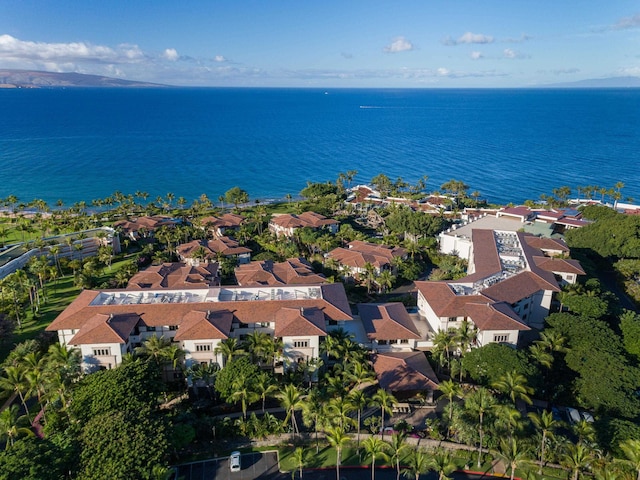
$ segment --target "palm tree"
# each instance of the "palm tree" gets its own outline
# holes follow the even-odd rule
[[[582,444],[569,444],[566,453],[562,456],[561,463],[564,466],[568,468],[572,471],[572,476],[573,480],[578,480],[578,478],[580,471],[588,467],[593,460],[593,456],[586,446]]]
[[[384,459],[388,458],[386,451],[388,449],[389,445],[382,440],[375,437],[369,437],[363,441],[363,446],[367,454],[371,459],[371,480],[375,480],[375,468],[376,458]]]
[[[303,477],[303,468],[306,464],[307,458],[307,451],[302,447],[297,447],[293,452],[293,458],[297,468],[298,468],[300,479],[304,478]]]
[[[544,410],[541,414],[533,412],[528,414],[528,416],[535,428],[541,432],[540,455],[539,457],[540,463],[539,473],[542,473],[542,468],[545,462],[545,451],[547,440],[553,438],[554,432],[557,427],[559,427],[559,423],[553,418],[552,412]]]
[[[233,391],[228,400],[235,402],[240,401],[244,420],[246,420],[247,406],[260,398],[258,394],[253,390],[252,382],[248,381],[244,376],[241,376],[236,378],[233,384]]]
[[[529,462],[528,451],[520,446],[519,445],[514,437],[507,440],[502,440],[500,444],[500,450],[494,453],[509,469],[510,473],[510,480],[514,480],[515,472],[519,465]]]
[[[304,399],[300,390],[294,384],[287,384],[278,395],[282,407],[286,412],[286,416],[284,423],[291,421],[292,434],[297,434],[299,430],[298,429],[297,423],[295,415],[295,411],[302,407]]]
[[[376,406],[380,407],[382,424],[381,422],[382,434],[382,439],[384,440],[385,413],[392,414],[392,407],[397,401],[394,396],[383,389],[378,389],[376,393],[372,397],[370,403],[372,406]]]
[[[403,475],[408,479],[419,480],[420,475],[426,473],[429,469],[429,459],[425,453],[421,451],[416,449],[417,450],[412,450],[412,452],[408,459],[408,463],[406,467],[402,470]]]
[[[26,368],[20,365],[15,366],[8,366],[4,368],[5,376],[0,378],[0,388],[18,394],[22,404],[28,416],[29,412],[25,395],[29,388],[29,384],[26,375]]]
[[[637,480],[640,480],[640,440],[636,439],[628,439],[620,444],[621,449],[627,458],[626,458],[625,462],[634,468],[637,472]]]
[[[401,471],[400,467],[400,463],[401,459],[408,447],[405,441],[407,436],[405,432],[397,432],[392,435],[390,444],[389,444],[391,451],[391,460],[395,463],[397,475],[396,476],[396,480],[399,480]]]
[[[447,398],[448,402],[449,410],[448,414],[449,424],[452,420],[453,414],[453,399],[456,398],[462,397],[463,393],[462,387],[458,384],[451,380],[445,380],[440,383],[437,388],[444,396],[440,398]]]
[[[337,423],[338,426],[346,432],[348,431],[353,423],[353,419],[348,415],[353,411],[353,407],[346,397],[337,397],[331,399],[327,405],[326,412],[330,421],[333,423]]]
[[[278,386],[273,383],[273,379],[268,373],[263,371],[256,378],[254,384],[254,391],[258,394],[262,401],[262,412],[265,413],[265,408],[266,398],[274,392],[278,390]]]
[[[457,343],[462,356],[469,350],[474,343],[476,338],[477,333],[472,323],[465,318],[458,329],[455,330],[453,336],[454,341]]]
[[[340,480],[340,470],[342,449],[344,448],[349,441],[348,435],[339,427],[330,427],[326,432],[326,438],[330,445],[336,449],[336,480]]]
[[[348,365],[348,369],[345,373],[346,378],[350,381],[354,383],[353,389],[358,389],[358,387],[364,383],[370,382],[374,380],[375,376],[370,367],[369,363],[363,362],[353,362]]]
[[[214,355],[222,354],[223,358],[223,367],[230,361],[233,356],[242,352],[239,346],[238,341],[236,338],[231,337],[224,340],[220,341],[214,349]]]
[[[350,403],[353,409],[357,411],[356,428],[357,426],[357,449],[359,452],[360,444],[361,418],[363,409],[367,404],[367,398],[362,390],[354,389],[347,395],[347,399]]]
[[[514,405],[515,405],[517,399],[520,399],[531,405],[532,401],[529,395],[533,394],[533,388],[527,386],[527,381],[525,376],[514,371],[511,371],[500,377],[500,379],[492,384],[492,387],[505,394],[509,397]]]
[[[167,353],[167,349],[171,346],[171,341],[163,336],[159,337],[155,334],[145,340],[141,346],[135,348],[135,353],[142,356],[146,357],[150,360],[152,360],[159,366],[163,363]]]
[[[14,404],[0,412],[0,439],[5,440],[5,449],[7,450],[14,445],[15,439],[24,435],[32,436],[35,434],[27,427],[21,425],[28,425],[28,417],[19,415],[19,407]]]
[[[451,457],[451,453],[442,449],[437,449],[439,450],[434,451],[431,458],[429,462],[430,468],[434,470],[438,475],[439,480],[444,480],[448,478],[447,476],[455,470],[456,466]]]
[[[381,293],[383,293],[392,288],[393,284],[395,281],[395,277],[389,270],[383,270],[380,274],[375,281],[379,285]]]
[[[478,430],[479,436],[478,459],[477,464],[478,468],[481,466],[482,462],[483,435],[484,435],[484,420],[485,414],[494,408],[496,401],[490,391],[483,387],[481,387],[473,391],[465,398],[465,406],[468,410],[477,415],[479,422]]]
[[[325,400],[320,391],[316,387],[310,391],[302,405],[302,412],[304,425],[308,427],[313,425],[315,434],[316,452],[317,454],[319,451],[319,443],[318,434],[322,421],[321,419],[324,414],[324,406]]]
[[[444,356],[447,368],[450,368],[450,350],[454,347],[455,343],[454,339],[450,331],[443,330],[438,330],[433,339],[434,349],[434,355],[440,354],[441,357]],[[441,364],[442,362],[438,362]]]

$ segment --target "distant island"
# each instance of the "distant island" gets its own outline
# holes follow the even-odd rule
[[[7,69],[0,69],[0,88],[49,88],[72,87],[150,87],[155,88],[162,87],[166,87],[166,85],[134,81],[102,76],[76,73],[65,73],[38,71]]]
[[[7,69],[0,69],[0,89],[13,88],[53,88],[76,87],[106,87],[110,88],[119,87],[128,87],[165,88],[169,85],[138,81],[134,81],[104,76],[84,74],[72,72],[63,73],[29,70]],[[571,82],[526,86],[522,88],[640,88],[640,77],[625,76],[594,79],[587,79]]]

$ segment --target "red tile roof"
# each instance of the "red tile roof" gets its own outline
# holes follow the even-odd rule
[[[206,288],[217,285],[218,281],[218,264],[215,262],[204,264],[197,266],[193,266],[178,262],[172,263],[164,263],[160,265],[152,266],[135,274],[130,280],[126,289],[132,290],[149,289],[175,289]]]
[[[227,339],[230,333],[233,315],[230,311],[207,311],[193,310],[185,315],[174,338],[177,341],[188,340],[211,339]]]
[[[274,215],[270,222],[284,228],[298,228],[309,227],[314,229],[329,225],[338,224],[339,222],[333,219],[330,219],[317,213],[309,211],[310,212],[305,212],[299,215],[291,214],[280,214]]]
[[[540,268],[546,271],[556,273],[571,273],[579,275],[584,275],[586,274],[577,260],[569,259],[565,259],[536,256],[533,259],[536,265]]]
[[[283,262],[275,263],[270,260],[260,261],[256,261],[236,267],[235,274],[238,284],[245,286],[257,286],[262,285],[269,286],[273,286],[293,284],[316,284],[326,282],[324,275],[315,273],[310,263],[305,258],[290,258]]]
[[[349,243],[349,248],[347,249],[340,247],[329,252],[329,256],[333,258],[342,264],[354,268],[363,268],[367,262],[378,269],[391,264],[391,260],[395,257],[402,257],[406,256],[406,250],[403,248],[376,244],[360,241],[354,241]]]
[[[281,308],[276,314],[274,336],[279,337],[308,336],[326,336],[326,323],[324,315],[320,309],[314,308]]]
[[[183,258],[191,258],[193,254],[199,247],[203,247],[207,253],[207,258],[216,258],[218,253],[225,256],[238,255],[249,253],[252,251],[248,248],[240,246],[238,242],[226,236],[222,236],[211,240],[197,240],[184,244],[179,245],[176,249],[179,256]]]
[[[372,356],[373,367],[380,385],[384,389],[393,392],[419,391],[434,390],[438,387],[439,383],[438,379],[426,358],[424,352],[391,352],[387,353],[377,353]]]
[[[368,338],[375,340],[414,339],[421,338],[406,309],[402,303],[388,303],[384,304],[359,304],[358,307],[359,314]]]
[[[125,343],[139,321],[140,317],[134,313],[123,312],[125,313],[112,314],[97,313],[77,327],[79,330],[68,344],[75,345],[88,344]]]

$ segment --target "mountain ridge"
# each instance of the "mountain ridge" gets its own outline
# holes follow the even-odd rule
[[[66,73],[31,70],[5,69],[0,69],[0,88],[49,88],[72,87],[135,87],[160,88],[167,87],[167,85],[121,79],[110,77],[70,72]]]

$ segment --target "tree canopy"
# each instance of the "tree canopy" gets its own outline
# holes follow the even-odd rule
[[[482,347],[473,349],[465,354],[462,360],[463,367],[474,380],[481,384],[488,385],[498,382],[501,378],[509,373],[513,373],[522,375],[529,380],[536,377],[537,369],[532,363],[528,361],[524,352],[505,345],[495,343],[491,343]]]

